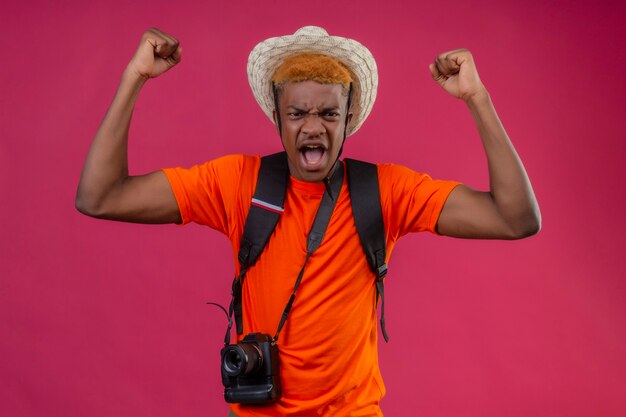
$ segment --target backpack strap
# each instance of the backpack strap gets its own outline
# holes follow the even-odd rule
[[[238,258],[240,265],[240,274],[234,278],[232,289],[232,299],[229,315],[234,313],[237,330],[237,334],[243,334],[242,305],[242,289],[245,273],[258,259],[277,224],[283,210],[289,175],[286,153],[281,152],[262,157],[255,191],[244,227]],[[381,329],[385,342],[389,340],[386,330],[384,314],[384,278],[387,272],[385,232],[381,206],[377,167],[373,164],[351,159],[346,159],[349,189],[354,219],[360,241],[370,268],[376,277],[377,298],[381,299]],[[225,339],[225,344],[229,344],[230,324]]]
[[[384,278],[387,274],[386,253],[386,239],[380,197],[377,166],[371,163],[350,159],[344,159],[347,165],[348,183],[354,219],[359,238],[369,265],[376,277],[377,301],[380,296],[381,304],[381,317],[380,321],[382,334],[387,343],[389,339],[386,331],[384,313]]]
[[[238,258],[240,265],[240,272],[233,282],[233,297],[232,308],[234,312],[237,331],[237,335],[243,333],[242,308],[242,289],[244,276],[248,269],[254,265],[264,248],[277,224],[284,209],[284,203],[289,175],[286,153],[280,152],[275,154],[262,157],[255,191],[244,227]]]

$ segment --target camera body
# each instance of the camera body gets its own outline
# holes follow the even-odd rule
[[[226,402],[230,403],[253,404],[268,403],[276,401],[281,398],[281,387],[279,373],[279,367],[278,348],[269,335],[261,333],[252,333],[245,336],[240,343],[227,345],[221,351],[221,366],[222,382],[225,388],[224,395]]]

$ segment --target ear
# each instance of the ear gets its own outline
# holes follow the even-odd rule
[[[278,133],[280,137],[281,135],[280,122],[278,119],[277,113],[275,109],[272,113],[272,118]]]
[[[345,123],[344,127],[345,125],[346,132],[347,130],[349,125],[353,117],[353,113],[351,112],[349,112],[346,119]]]

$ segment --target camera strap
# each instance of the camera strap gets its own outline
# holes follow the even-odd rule
[[[311,256],[320,245],[322,241],[335,206],[339,196],[344,176],[343,164],[337,160],[335,171],[330,180],[325,178],[326,191],[323,196],[311,229],[307,238],[307,253],[303,264],[294,285],[292,293],[283,312],[275,335],[272,340],[275,344],[278,339],[279,334],[283,327],[287,319],[295,300],[296,292],[302,280],[307,262]]]
[[[253,266],[263,250],[282,214],[289,180],[289,173],[285,151],[262,157],[255,191],[243,232],[238,255],[239,273],[233,280],[230,307],[227,313],[229,321],[225,339],[225,345],[230,344],[230,331],[233,325],[233,314],[238,336],[243,334],[242,293],[243,282],[248,269]],[[348,187],[356,229],[366,258],[375,278],[377,296],[376,301],[381,303],[380,320],[381,330],[385,340],[388,341],[385,323],[384,279],[387,273],[386,254],[386,240],[379,189],[377,168],[375,164],[346,158],[346,164]],[[334,196],[339,194],[341,182],[337,191],[330,191],[332,181],[325,181],[326,189]],[[338,163],[336,171],[343,175],[343,170]]]
[[[286,191],[288,178],[279,174],[270,181],[259,181],[245,226],[238,258],[240,265],[240,272],[235,278],[232,285],[232,297],[228,313],[229,321],[224,340],[225,345],[230,344],[230,333],[233,323],[233,314],[237,327],[237,334],[242,334],[242,291],[244,278],[250,266],[254,264],[259,256],[277,223],[283,210],[282,206]],[[275,336],[273,340],[275,343],[295,300],[295,293],[303,277],[305,267],[311,255],[320,245],[322,241],[340,192],[344,177],[344,170],[341,161],[337,161],[332,177],[325,179],[326,191],[323,196],[311,229],[307,238],[307,252],[305,260],[296,280],[292,293],[283,313]],[[262,158],[261,171],[274,173],[289,172],[284,169],[273,169],[287,164],[285,152]],[[284,187],[276,187],[277,182],[284,182]],[[273,184],[274,186],[266,187],[261,184]],[[253,244],[260,241],[262,244]]]

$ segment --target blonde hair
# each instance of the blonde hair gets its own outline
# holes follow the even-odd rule
[[[315,81],[322,84],[340,84],[343,88],[344,96],[348,93],[352,77],[347,67],[335,58],[320,54],[305,53],[293,56],[286,59],[276,71],[272,77],[272,81],[275,87],[281,90],[285,83],[290,82]]]

